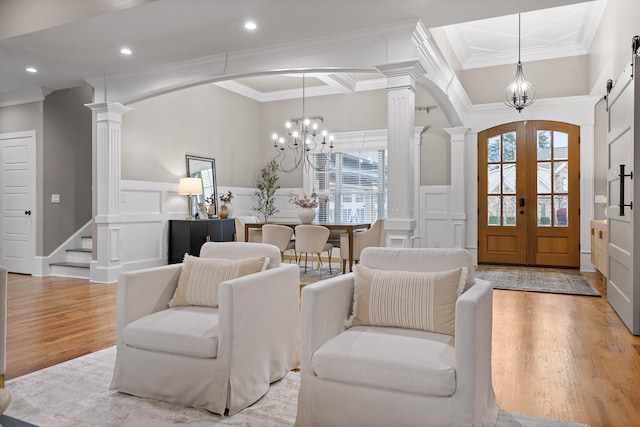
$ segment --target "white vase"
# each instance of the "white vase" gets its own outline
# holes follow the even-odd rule
[[[298,214],[300,221],[304,224],[311,224],[315,218],[316,214],[315,208],[304,208],[302,207],[298,209]]]
[[[227,218],[232,218],[233,216],[234,208],[231,202],[224,202],[224,206],[225,204],[227,208]]]

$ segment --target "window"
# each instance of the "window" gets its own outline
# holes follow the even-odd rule
[[[322,199],[318,211],[318,220],[335,223],[348,222],[373,222],[379,218],[387,218],[387,150],[372,150],[367,151],[332,153],[335,158],[335,166],[332,171],[313,171],[313,188],[321,195],[329,195]]]

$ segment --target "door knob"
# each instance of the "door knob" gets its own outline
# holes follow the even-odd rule
[[[519,210],[521,211],[518,213],[523,214],[526,212],[524,210]]]
[[[23,213],[25,213],[25,215],[31,215],[31,211],[29,210],[27,210]]]

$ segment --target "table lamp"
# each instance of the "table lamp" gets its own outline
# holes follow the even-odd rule
[[[193,214],[192,203],[192,196],[195,194],[203,194],[203,189],[202,182],[201,178],[193,178],[187,177],[185,178],[181,178],[179,182],[179,187],[178,191],[179,195],[187,195],[188,199],[188,215],[185,220],[194,220]]]

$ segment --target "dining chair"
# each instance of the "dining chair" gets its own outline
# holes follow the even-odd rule
[[[385,246],[386,234],[383,227],[384,223],[384,219],[377,219],[369,229],[353,233],[353,263],[359,262],[361,253],[364,248],[369,247]],[[346,273],[346,266],[349,259],[349,243],[348,234],[345,233],[341,235],[340,250],[340,254],[342,261],[342,272]]]
[[[262,243],[267,243],[278,247],[281,254],[281,261],[284,262],[285,258],[285,252],[288,250],[294,250],[294,257],[297,258],[295,250],[295,242],[292,238],[294,231],[292,227],[275,224],[265,224],[262,228]]]
[[[240,242],[245,242],[245,223],[258,223],[261,221],[255,216],[238,216],[233,219],[235,219],[236,237],[235,241]],[[261,229],[257,228],[252,228],[248,230],[249,238],[246,240],[249,242],[253,242],[257,243],[261,242],[262,237],[261,234]]]
[[[297,262],[299,263],[303,253],[305,254],[305,275],[307,270],[307,260],[308,252],[317,255],[318,268],[321,278],[321,253],[326,252],[328,253],[329,270],[331,275],[331,253],[333,249],[333,245],[327,242],[330,234],[330,230],[324,226],[316,225],[309,225],[303,224],[295,227],[295,249],[297,256]]]

